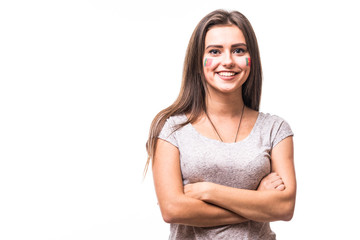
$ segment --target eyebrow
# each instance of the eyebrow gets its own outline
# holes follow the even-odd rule
[[[238,47],[243,46],[247,47],[247,45],[243,43],[239,43],[231,45],[232,49],[234,47]],[[207,49],[212,47],[215,48],[223,48],[223,46],[221,45],[209,45],[205,48]]]

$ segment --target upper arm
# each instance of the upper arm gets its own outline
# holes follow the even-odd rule
[[[281,177],[284,183],[286,188],[284,192],[288,198],[289,201],[293,208],[295,203],[296,189],[296,182],[294,162],[293,138],[294,137],[289,136],[284,139],[277,144],[272,150],[271,155],[271,159],[272,171],[278,173]]]
[[[172,205],[174,200],[176,200],[183,192],[183,185],[181,176],[180,163],[180,156],[178,148],[166,141],[158,138],[155,154],[153,161],[152,168],[155,188],[161,211],[166,222],[167,211]]]

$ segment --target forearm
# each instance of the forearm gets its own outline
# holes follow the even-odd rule
[[[220,207],[227,209],[248,219],[263,222],[267,222],[281,220],[291,220],[295,203],[294,194],[292,194],[291,190],[277,191],[257,191],[233,188],[225,186],[213,184],[209,191],[202,197],[202,200]]]
[[[170,203],[164,204],[160,206],[163,217],[166,222],[201,227],[208,227],[225,225],[230,224],[234,224],[244,222],[249,220],[235,213],[228,210],[215,205],[204,202],[200,200],[184,196],[178,197],[176,201]]]

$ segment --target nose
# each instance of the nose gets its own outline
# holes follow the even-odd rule
[[[230,52],[226,52],[223,56],[222,63],[223,66],[227,68],[231,68],[234,67],[234,61],[233,57]]]

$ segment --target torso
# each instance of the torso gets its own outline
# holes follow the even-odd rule
[[[160,138],[169,142],[179,149],[180,157],[181,176],[183,181],[183,186],[189,183],[204,182],[211,182],[230,187],[252,190],[256,189],[262,178],[271,172],[271,151],[274,145],[286,137],[292,135],[292,131],[286,122],[282,119],[273,115],[261,113],[254,111],[246,111],[244,114],[240,132],[236,143],[230,140],[235,137],[229,137],[230,142],[221,142],[213,131],[211,124],[202,116],[195,123],[186,125],[175,131],[176,126],[187,121],[187,116],[182,114],[170,117],[166,122],[158,138]],[[195,227],[178,224],[171,224],[171,234],[169,239],[226,239],[230,236],[235,239],[243,239],[252,240],[259,239],[274,240],[276,235],[272,232],[268,223],[249,221],[244,223],[206,228]],[[237,128],[235,120],[231,129]]]

